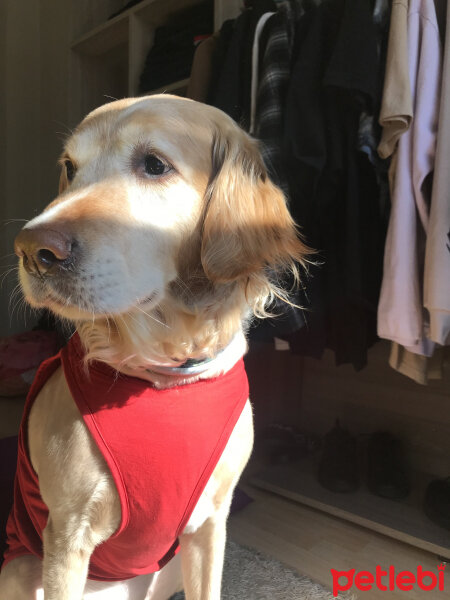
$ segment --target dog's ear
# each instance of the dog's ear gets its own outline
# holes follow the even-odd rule
[[[212,150],[212,174],[207,193],[203,225],[201,251],[201,262],[208,279],[215,283],[223,283],[256,274],[266,267],[291,269],[295,262],[301,262],[308,251],[300,240],[295,225],[287,208],[283,193],[268,177],[256,142],[244,133],[239,132],[239,138],[223,139],[219,133],[214,140]]]

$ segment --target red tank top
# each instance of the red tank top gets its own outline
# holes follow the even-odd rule
[[[48,510],[40,496],[38,478],[31,464],[27,444],[27,427],[29,414],[36,396],[61,363],[73,398],[113,477],[121,503],[121,521],[117,531],[94,551],[89,566],[89,578],[106,581],[122,580],[161,569],[178,551],[178,536],[183,530],[223,451],[248,398],[248,384],[242,359],[227,373],[216,378],[159,391],[145,381],[117,373],[105,364],[97,362],[91,365],[87,375],[83,365],[83,350],[76,334],[60,353],[42,364],[28,396],[19,435],[19,448],[13,507],[7,525],[8,545],[4,564],[21,555],[32,554],[42,558],[42,532],[48,519]]]

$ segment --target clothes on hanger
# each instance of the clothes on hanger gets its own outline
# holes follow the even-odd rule
[[[370,1],[366,0],[331,0],[309,11],[299,20],[296,43],[297,50],[290,82],[285,120],[284,157],[290,188],[291,210],[305,235],[307,244],[318,250],[322,265],[312,268],[312,280],[307,282],[306,317],[311,323],[289,341],[296,352],[318,356],[325,346],[334,350],[337,364],[351,362],[358,370],[367,363],[367,350],[376,340],[376,307],[378,299],[383,239],[377,182],[373,167],[366,155],[358,151],[359,122],[362,111],[372,112],[375,104],[378,65],[377,38]]]
[[[358,147],[360,151],[366,153],[374,168],[379,188],[379,199],[381,216],[384,228],[387,229],[390,205],[390,197],[388,177],[389,161],[380,157],[377,151],[377,147],[380,139],[381,129],[378,119],[380,112],[382,93],[385,75],[386,59],[388,42],[389,24],[391,9],[391,0],[375,0],[373,11],[373,20],[375,28],[377,43],[378,67],[376,81],[377,91],[374,98],[374,106],[371,112],[363,110],[360,117],[358,136]]]
[[[283,167],[282,154],[283,116],[291,70],[292,51],[294,46],[295,24],[303,12],[300,6],[293,2],[283,2],[268,23],[269,30],[261,70],[258,79],[254,132],[257,138],[262,142],[261,147],[262,155],[271,177],[283,190],[289,196],[289,192]]]
[[[245,129],[249,130],[251,106],[251,88],[252,56],[254,33],[261,16],[268,12],[275,12],[277,7],[273,0],[254,0],[251,7],[241,13],[234,21],[232,36],[222,63],[219,67],[220,73],[215,88],[212,93],[211,103],[228,114]]]
[[[311,277],[303,277],[303,286],[293,300],[307,310],[287,311],[286,319],[263,325],[276,336],[288,339],[294,352],[320,357],[325,347],[334,348],[338,364],[351,361],[357,369],[365,365],[368,347],[377,339],[375,319],[381,273],[383,231],[380,207],[379,177],[368,157],[357,149],[362,111],[370,118],[376,109],[380,75],[380,37],[378,29],[385,0],[375,2],[377,21],[372,0],[329,0],[323,3],[316,0],[292,0],[278,5],[275,15],[268,19],[259,38],[262,47],[257,74],[259,83],[255,127],[270,174],[286,193],[291,211],[299,224],[307,243],[319,252],[317,264],[311,268]],[[253,3],[253,8],[244,12],[236,19],[233,37],[222,65],[220,78],[212,101],[245,127],[249,126],[242,87],[248,84],[243,68],[247,61],[245,36],[254,31],[261,16],[262,3]]]
[[[442,67],[442,52],[434,3],[426,0],[409,0],[407,29],[409,78],[413,116],[409,129],[402,134],[398,142],[398,148],[392,172],[392,206],[386,242],[382,286],[378,311],[378,336],[397,342],[411,351],[426,356],[432,356],[435,344],[429,339],[427,319],[423,305],[423,292],[422,288],[425,248],[429,217],[430,193],[429,178],[434,168]]]
[[[408,62],[408,0],[395,0],[392,4],[383,91],[379,122],[382,129],[378,152],[382,159],[392,159],[389,171],[389,180],[392,195],[393,189],[393,180],[396,167],[396,151],[399,138],[409,128],[413,114]],[[392,342],[389,363],[394,369],[420,383],[425,383],[428,379],[427,358],[412,354],[396,342]]]
[[[260,17],[255,30],[252,54],[252,68],[251,91],[250,125],[249,129],[249,133],[253,135],[255,131],[256,103],[257,100],[258,86],[260,79],[260,67],[259,63],[260,57],[260,39],[267,22],[272,16],[276,14],[275,12],[267,12]]]
[[[443,345],[450,342],[445,336],[432,337],[431,322],[436,313],[427,305],[428,273],[434,273],[431,284],[440,299],[450,297],[450,262],[442,251],[446,235],[446,222],[450,223],[450,190],[445,157],[449,151],[446,147],[446,116],[445,103],[449,101],[443,85],[441,90],[441,77],[447,73],[442,67],[442,45],[446,32],[444,1],[424,2],[398,0],[393,4],[386,76],[380,122],[383,126],[383,134],[379,149],[381,155],[392,154],[393,158],[390,170],[390,181],[394,205],[385,257],[385,276],[396,277],[395,268],[399,271],[399,275],[409,281],[410,288],[405,287],[405,279],[399,281],[398,289],[405,291],[416,310],[411,311],[411,304],[401,302],[397,309],[404,308],[407,323],[423,336],[412,346],[404,346],[399,339],[392,342],[389,363],[392,367],[420,384],[426,384],[431,379],[441,379],[447,350]],[[390,327],[383,319],[386,306],[392,299],[384,287],[379,309],[379,327]],[[393,248],[388,244],[394,244],[394,251],[400,247],[404,254],[399,258],[388,254]],[[397,172],[405,164],[412,167],[410,174]],[[439,234],[435,237],[430,222],[438,223]],[[440,145],[439,156],[436,147],[437,139]],[[416,295],[409,295],[411,286]],[[405,261],[410,271],[404,268]]]
[[[441,347],[436,349],[431,357],[424,356],[411,352],[399,344],[392,342],[389,360],[389,365],[394,369],[418,383],[422,385],[428,384],[430,380],[439,380],[443,378],[445,364],[447,353],[447,348]]]
[[[445,43],[442,88],[440,100],[440,110],[434,175],[428,226],[428,231],[425,258],[424,283],[424,305],[428,311],[430,318],[430,339],[436,343],[450,346],[450,171],[449,167],[450,145],[450,13],[448,9]]]
[[[385,74],[381,108],[379,119],[382,129],[378,152],[382,158],[389,158],[394,154],[399,137],[409,128],[413,114],[408,62],[408,0],[394,0],[392,4]]]

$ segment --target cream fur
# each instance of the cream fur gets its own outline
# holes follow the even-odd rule
[[[235,338],[241,340],[229,358],[200,376],[204,379],[229,370],[246,351],[244,335],[252,316],[264,317],[275,294],[289,301],[286,294],[268,275],[269,271],[291,271],[297,277],[297,264],[303,261],[305,252],[280,190],[268,179],[256,143],[220,110],[191,101],[167,95],[116,101],[92,111],[67,142],[61,161],[62,168],[59,195],[43,213],[28,223],[15,245],[20,256],[31,251],[24,241],[50,230],[71,241],[70,261],[30,274],[20,263],[20,277],[25,296],[31,306],[50,308],[55,314],[74,323],[86,348],[87,360],[101,360],[123,372],[148,379],[160,387],[194,381],[197,377],[175,378],[154,373],[155,365],[178,365],[187,359],[213,357]],[[114,532],[121,515],[113,480],[73,401],[61,370],[44,387],[34,404],[29,423],[29,450],[51,518],[44,534],[44,564],[27,556],[11,562],[0,575],[0,597],[17,600],[72,600],[89,599],[164,600],[181,585],[174,560],[160,573],[111,586],[85,581],[91,551]],[[219,600],[226,522],[233,490],[250,455],[253,437],[251,408],[248,403],[181,539],[181,563],[187,600]],[[158,157],[164,167],[163,172],[149,176],[146,160],[150,155]],[[69,182],[70,170],[77,173]]]

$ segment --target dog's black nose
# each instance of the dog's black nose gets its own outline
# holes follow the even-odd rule
[[[16,254],[23,259],[23,264],[28,273],[41,275],[50,272],[54,267],[69,263],[74,245],[74,240],[66,232],[43,228],[37,228],[23,229],[15,239],[14,248]]]

